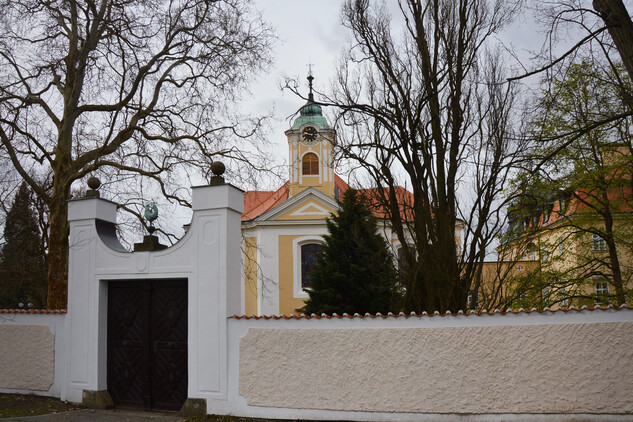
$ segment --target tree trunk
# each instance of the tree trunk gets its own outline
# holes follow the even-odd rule
[[[604,214],[605,224],[605,232],[607,235],[605,242],[607,246],[611,268],[612,276],[611,284],[615,287],[615,297],[617,301],[616,305],[625,304],[626,302],[626,297],[624,289],[624,284],[617,249],[614,238],[613,225],[613,218],[610,212]]]
[[[47,309],[66,309],[67,303],[68,269],[69,235],[69,225],[67,220],[68,212],[67,198],[69,197],[69,189],[62,185],[62,183],[55,183],[54,192],[50,206],[50,223],[49,242],[48,265],[48,298]]]
[[[630,77],[633,79],[633,23],[622,0],[593,0],[593,8],[598,12],[606,25]]]

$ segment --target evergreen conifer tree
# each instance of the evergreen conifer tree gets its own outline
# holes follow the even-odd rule
[[[47,295],[47,281],[46,258],[36,217],[32,205],[32,193],[27,184],[23,182],[6,217],[4,232],[5,243],[0,254],[0,308],[15,308],[22,302],[26,308],[30,303],[33,308],[45,308]]]
[[[311,286],[309,297],[302,311],[307,314],[378,313],[386,313],[394,310],[397,291],[396,286],[397,275],[395,270],[393,257],[384,238],[378,233],[377,222],[363,199],[356,190],[350,189],[345,192],[338,214],[327,220],[329,235],[325,236],[325,244],[310,274]]]

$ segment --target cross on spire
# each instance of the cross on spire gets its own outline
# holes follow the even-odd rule
[[[309,83],[309,93],[308,100],[313,102],[314,101],[313,92],[313,82],[314,78],[312,75],[312,63],[310,63],[306,66],[308,66],[309,70],[307,79]]]

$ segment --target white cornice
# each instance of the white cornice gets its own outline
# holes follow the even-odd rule
[[[301,202],[311,197],[313,199],[334,210],[338,208],[337,202],[331,197],[321,192],[313,187],[309,187],[298,194],[288,199],[252,220],[255,223],[260,224],[264,221],[274,220]],[[298,220],[302,223],[310,220]]]
[[[321,226],[325,227],[326,225],[325,219],[312,219],[308,220],[274,220],[254,221],[242,222],[242,229],[255,229],[256,227],[277,226]]]

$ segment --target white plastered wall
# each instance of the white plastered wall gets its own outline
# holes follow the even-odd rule
[[[627,375],[633,373],[633,309],[621,309],[509,314],[371,318],[293,319],[229,319],[229,374],[228,397],[227,401],[208,400],[208,412],[265,418],[340,420],[476,420],[480,421],[521,420],[633,420],[633,380]]]
[[[64,355],[65,345],[65,313],[46,312],[48,313],[0,313],[0,392],[5,393],[38,395],[60,397],[65,373],[65,360],[55,358]]]

